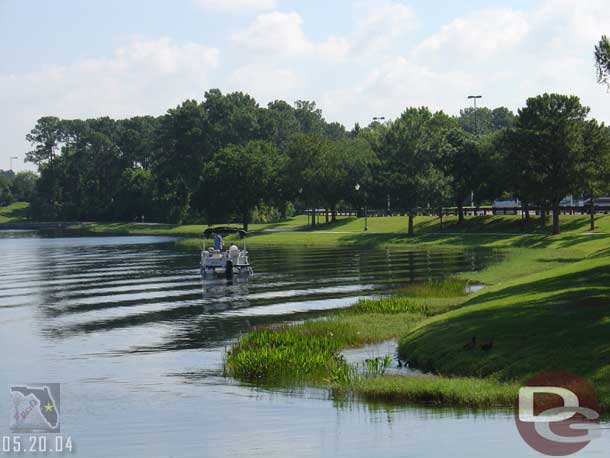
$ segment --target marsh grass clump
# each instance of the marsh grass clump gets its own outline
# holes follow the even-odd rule
[[[358,369],[349,365],[340,354],[344,348],[354,348],[398,337],[425,318],[425,314],[404,312],[399,313],[381,312],[392,308],[371,306],[367,313],[366,304],[360,312],[346,311],[337,312],[325,319],[307,321],[296,325],[258,329],[250,332],[239,340],[227,354],[225,365],[225,374],[254,383],[270,384],[281,383],[345,383],[351,380]],[[383,359],[372,365],[370,373],[384,372],[390,362]]]
[[[409,297],[396,296],[382,297],[372,299],[363,299],[345,311],[352,313],[395,314],[411,313],[429,316],[432,314],[432,309],[429,303],[420,301],[415,301]]]
[[[306,326],[299,325],[272,329],[262,329],[251,332],[240,340],[230,351],[227,356],[226,370],[229,375],[252,382],[273,383],[286,381],[335,382],[346,381],[349,377],[350,368],[339,353],[345,342],[342,338],[331,333],[325,335],[308,332],[303,332]]]
[[[377,357],[366,359],[364,363],[362,363],[364,369],[363,374],[368,377],[374,377],[383,376],[390,365],[392,358],[388,355],[382,357]]]
[[[334,391],[339,395],[350,393],[367,401],[415,403],[438,406],[457,406],[475,408],[489,408],[512,407],[517,399],[519,386],[515,384],[502,383],[492,380],[468,377],[453,378],[430,376],[422,376],[410,377],[390,375],[375,378],[356,378],[348,385],[334,387]]]
[[[469,281],[457,278],[447,278],[449,279],[433,280],[425,282],[413,283],[402,288],[397,291],[397,295],[413,298],[448,298],[463,297],[468,295],[467,288],[469,285]]]

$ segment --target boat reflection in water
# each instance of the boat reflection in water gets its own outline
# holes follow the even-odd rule
[[[224,312],[230,309],[239,309],[251,307],[251,302],[247,299],[249,295],[249,287],[250,275],[235,275],[230,278],[226,278],[222,276],[202,275],[201,279],[202,289],[202,297],[205,301],[203,306],[206,313]]]

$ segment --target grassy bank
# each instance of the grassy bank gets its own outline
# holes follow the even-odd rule
[[[475,294],[464,296],[450,283],[417,285],[399,293],[400,297],[359,303],[347,311],[330,314],[326,320],[309,322],[296,326],[254,331],[235,347],[228,360],[229,374],[264,383],[304,383],[328,386],[338,395],[351,395],[374,401],[416,402],[438,405],[478,407],[510,406],[515,398],[518,385],[534,375],[547,370],[568,370],[591,380],[597,389],[604,411],[610,412],[610,260],[610,237],[604,234],[598,235],[587,234],[586,218],[572,217],[574,224],[559,237],[533,233],[488,234],[484,233],[424,234],[409,240],[403,237],[392,242],[424,247],[461,247],[482,246],[502,248],[506,254],[504,261],[478,272],[461,275],[462,280],[482,281],[490,286]],[[355,376],[338,356],[340,349],[381,341],[400,336],[399,355],[414,366],[438,375],[434,377]],[[298,355],[317,355],[318,339],[327,339],[328,345],[315,371],[299,370],[297,378],[293,377],[291,357],[279,358],[274,352],[290,348]],[[265,369],[249,378],[246,367],[253,360]],[[265,338],[247,340],[260,332],[265,332]],[[297,234],[268,234],[260,237],[276,237]],[[240,358],[240,367],[231,365]]]
[[[610,257],[598,256],[575,262],[567,262],[563,266],[508,281],[479,294],[465,302],[462,308],[432,318],[404,335],[399,346],[399,353],[418,367],[453,376],[474,376],[504,381],[522,381],[543,371],[556,370],[567,370],[587,378],[595,384],[605,409],[610,411]],[[476,336],[477,345],[472,349],[463,347]],[[491,346],[490,350],[482,351],[483,346]]]
[[[364,372],[348,364],[340,354],[343,349],[377,343],[400,336],[432,317],[461,306],[468,299],[464,292],[465,281],[450,280],[404,289],[401,296],[359,301],[356,305],[346,310],[335,312],[322,319],[307,321],[299,325],[264,328],[252,331],[235,344],[227,356],[226,367],[227,375],[258,384],[286,385],[303,384],[330,388],[337,397],[354,396],[372,401],[422,403],[430,405],[446,405],[481,408],[490,407],[509,407],[514,401],[518,389],[514,384],[463,377],[407,377],[384,375],[387,360],[381,357],[368,360]]]
[[[16,202],[8,206],[0,207],[0,224],[9,223],[16,223],[26,221],[28,218],[28,214],[29,204],[25,202]]]
[[[303,214],[279,222],[263,224],[250,224],[249,229],[253,243],[283,243],[285,234],[268,231],[294,230],[299,234],[316,234],[318,238],[311,241],[323,243],[326,238],[345,244],[360,242],[359,236],[367,236],[371,243],[392,242],[391,236],[401,237],[406,235],[407,223],[407,216],[377,217],[368,218],[368,233],[363,232],[365,222],[363,218],[349,217],[338,217],[338,222],[318,225],[314,231],[308,227],[308,218]],[[543,236],[549,234],[550,228],[541,226],[537,217],[533,217],[530,223],[525,225],[519,216],[508,215],[467,217],[463,224],[458,225],[456,217],[445,217],[442,232],[439,223],[439,218],[432,216],[415,217],[415,235],[428,235],[443,232],[450,234],[464,234],[513,235],[534,234]],[[179,225],[148,223],[84,223],[71,228],[85,233],[117,235],[164,235],[199,236],[209,225]],[[578,235],[589,232],[589,217],[585,215],[561,215],[563,235]],[[597,215],[596,220],[596,232],[606,233],[610,234],[610,215]],[[291,243],[295,238],[288,237],[285,243]],[[228,225],[242,227],[238,224],[220,224],[224,226]]]

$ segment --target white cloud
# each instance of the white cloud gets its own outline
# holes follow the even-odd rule
[[[317,51],[319,52],[320,56],[327,60],[341,62],[348,56],[351,46],[348,40],[342,37],[331,36],[324,42],[317,45]]]
[[[434,110],[457,111],[463,104],[463,94],[467,93],[475,83],[470,75],[462,71],[437,72],[403,57],[393,57],[367,73],[363,79],[349,87],[326,93],[322,100],[322,106],[330,119],[343,119],[350,125],[359,120],[366,124],[370,122],[373,116],[384,116],[388,118],[396,118],[408,106],[427,106]]]
[[[207,12],[218,13],[237,13],[253,11],[271,10],[277,7],[277,0],[193,0],[194,5]]]
[[[516,48],[526,37],[530,28],[527,16],[522,12],[504,8],[496,8],[477,11],[462,17],[457,18],[448,24],[441,27],[440,31],[423,41],[415,50],[415,55],[422,60],[441,62],[445,64],[460,62],[467,63],[497,57],[501,54]]]
[[[353,51],[357,54],[373,54],[378,53],[395,46],[397,41],[407,34],[417,30],[420,26],[420,22],[415,12],[409,7],[404,4],[395,2],[387,3],[376,3],[371,5],[361,13],[362,17],[358,22],[354,35],[351,40]]]
[[[314,50],[314,45],[308,40],[303,31],[302,27],[303,21],[300,15],[296,12],[284,13],[277,11],[260,15],[246,29],[233,34],[233,41],[240,47],[250,51],[262,53],[276,53],[285,56],[297,56],[309,53]]]
[[[243,49],[272,57],[316,57],[333,62],[342,63],[349,58],[359,58],[364,55],[375,55],[392,47],[406,34],[419,28],[419,22],[413,10],[402,3],[387,2],[371,4],[366,8],[359,11],[361,17],[352,33],[346,36],[330,35],[325,41],[315,42],[307,37],[303,29],[303,20],[300,14],[293,12],[285,13],[276,11],[259,15],[247,28],[234,34],[232,38],[234,43]]]
[[[208,75],[218,66],[219,50],[196,43],[177,43],[168,38],[152,39],[135,39],[114,51],[110,57],[90,58],[80,60],[68,65],[55,65],[24,74],[0,74],[0,98],[7,109],[0,111],[0,122],[11,132],[17,132],[19,137],[0,136],[0,150],[6,151],[20,149],[25,146],[24,135],[32,128],[39,117],[49,115],[68,118],[105,116],[122,117],[146,114],[159,114],[187,98],[200,98],[205,90],[209,88]]]
[[[262,64],[249,64],[238,68],[231,74],[228,80],[228,86],[225,90],[236,91],[243,91],[248,93],[255,97],[260,104],[282,98],[290,98],[294,90],[302,84],[300,78],[291,69],[279,68]]]
[[[454,19],[439,27],[438,31],[399,55],[387,55],[378,64],[369,55],[365,60],[371,70],[365,76],[345,84],[339,89],[326,91],[321,103],[330,119],[338,118],[349,124],[357,120],[367,123],[374,114],[396,117],[408,106],[424,105],[456,114],[460,108],[468,105],[467,95],[474,92],[484,94],[483,104],[493,107],[503,105],[515,110],[524,105],[527,98],[545,92],[555,92],[579,95],[584,105],[592,107],[592,116],[610,122],[610,96],[596,83],[593,68],[593,47],[601,35],[608,32],[607,26],[610,22],[610,13],[605,0],[548,0],[525,12],[505,8],[479,10]]]

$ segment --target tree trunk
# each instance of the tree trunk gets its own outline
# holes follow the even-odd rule
[[[439,212],[440,222],[440,231],[443,231],[443,212],[442,207]]]
[[[560,229],[559,214],[560,210],[559,201],[555,201],[557,202],[553,202],[553,219],[552,234],[555,235],[559,235],[560,233]]]
[[[317,209],[313,208],[311,210],[311,227],[315,227],[316,225],[316,210]]]
[[[591,199],[590,208],[590,230],[592,233],[595,229],[595,205],[594,200],[593,193],[591,190],[590,195],[590,201]]]
[[[526,224],[529,224],[530,220],[530,216],[529,205],[527,201],[523,201],[522,204],[523,209],[524,213],[524,219]]]
[[[325,223],[328,224],[329,222],[329,211],[327,207],[325,210]]]
[[[458,225],[459,225],[463,224],[464,220],[464,214],[463,205],[463,201],[459,201],[457,202],[458,216]]]
[[[335,223],[337,220],[337,208],[336,204],[332,206],[331,217],[331,222]]]
[[[243,219],[243,230],[247,232],[248,230],[249,224],[248,220],[248,216],[244,216]]]
[[[547,217],[545,208],[541,207],[540,210],[540,225],[544,228],[546,225],[546,219]]]
[[[408,215],[408,237],[410,238],[414,236],[414,215],[412,210],[409,210]]]

